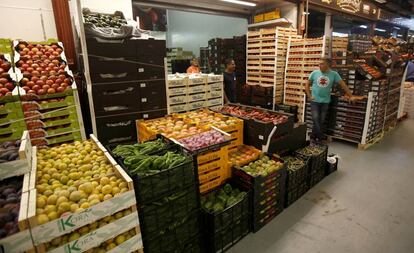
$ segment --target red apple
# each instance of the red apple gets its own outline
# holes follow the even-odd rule
[[[52,88],[56,90],[59,86],[60,88],[60,85],[55,83],[51,85]]]
[[[38,80],[36,83],[36,85],[38,85],[42,87],[43,87],[44,84],[45,86],[45,82],[42,80]]]
[[[53,87],[52,85],[54,84],[53,80],[46,80],[45,83],[47,85],[49,85]]]
[[[43,75],[47,75],[49,72],[47,70],[43,70],[43,72],[42,70],[40,74]]]
[[[35,52],[35,53],[39,51],[40,50],[36,47],[34,48],[32,48],[31,51]]]
[[[23,85],[28,84],[26,83],[30,80],[27,78],[22,78],[21,82],[22,82]]]
[[[28,81],[26,84],[27,87],[32,88],[35,84],[36,83],[32,81]]]
[[[56,89],[58,93],[61,93],[65,91],[65,87],[59,87]]]
[[[40,56],[38,55],[33,55],[32,58],[34,60],[40,60]]]
[[[35,82],[39,80],[40,80],[40,78],[36,76],[34,77],[33,78],[32,76],[31,81]]]
[[[37,92],[37,91],[41,89],[41,86],[40,86],[36,84],[36,85],[33,86],[32,89],[33,90]]]
[[[12,96],[13,95],[12,92],[8,92],[4,95],[7,96]]]
[[[53,62],[52,63],[57,66],[60,64],[59,60],[55,59],[51,61]]]
[[[50,57],[49,55],[49,60],[54,60],[56,57],[52,55]]]
[[[10,91],[6,88],[1,88],[0,90],[0,94],[1,93],[4,95],[8,92]]]
[[[37,92],[38,95],[42,95],[46,94],[46,91],[43,89],[39,89]]]
[[[42,88],[43,89],[47,91],[50,87],[49,85],[43,85]]]
[[[57,52],[60,54],[61,54],[63,50],[61,48],[57,48],[56,51]]]
[[[37,93],[33,90],[29,90],[28,92],[27,90],[27,94],[35,94]]]
[[[57,71],[53,70],[49,71],[49,74],[52,75],[57,75],[58,74]]]
[[[26,63],[30,65],[33,64],[33,60],[27,60]]]
[[[48,76],[43,75],[45,76],[41,76],[40,79],[41,80],[45,82],[48,78],[46,77]]]
[[[14,88],[14,84],[10,82],[9,82],[7,83],[6,83],[4,87],[6,88],[10,91],[12,91]]]
[[[71,80],[69,78],[65,78],[64,81],[64,83],[69,84],[67,85],[71,84]]]
[[[59,84],[63,83],[63,80],[59,78],[55,80],[56,85],[57,84]]]
[[[8,79],[4,78],[0,78],[0,84],[6,84],[8,81]]]
[[[48,80],[50,80],[54,81],[58,78],[56,76],[52,75],[48,77]]]
[[[30,73],[35,70],[31,67],[28,67],[26,70]]]
[[[53,44],[52,46],[51,44],[51,48],[55,50],[59,47],[55,44]]]
[[[54,88],[49,88],[47,91],[48,94],[54,94],[56,92]]]
[[[31,70],[31,74],[34,76],[39,76],[40,74],[40,72],[36,70],[32,71]]]

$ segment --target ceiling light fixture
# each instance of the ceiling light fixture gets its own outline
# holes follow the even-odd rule
[[[402,30],[400,29],[402,28],[394,26],[393,28],[398,30]]]
[[[380,32],[386,32],[386,30],[378,28],[373,29]]]
[[[220,1],[227,2],[236,4],[248,6],[255,7],[256,5],[255,3],[247,2],[248,1],[234,0],[222,0]]]
[[[387,0],[374,0],[377,2],[383,4],[387,2]]]
[[[404,35],[398,34],[397,33],[397,37],[402,37]]]
[[[358,27],[365,29],[369,28],[365,25],[361,25]]]
[[[309,15],[311,13],[309,12],[304,11],[303,14],[305,15]]]

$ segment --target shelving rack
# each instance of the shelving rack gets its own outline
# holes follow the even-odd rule
[[[300,38],[301,36],[297,35],[297,30],[292,28],[277,27],[270,29],[261,29],[257,31],[249,31],[247,37],[247,84],[253,86],[259,86],[272,89],[271,93],[271,102],[274,110],[276,105],[283,102],[284,80],[284,75],[286,63],[286,57],[289,38]]]
[[[290,38],[288,41],[287,57],[285,70],[284,87],[284,104],[294,106],[298,106],[298,118],[300,122],[305,122],[305,103],[306,99],[305,90],[305,85],[311,73],[318,68],[321,58],[325,56],[327,52],[326,47],[326,40],[325,36],[320,38],[303,38],[305,39]]]

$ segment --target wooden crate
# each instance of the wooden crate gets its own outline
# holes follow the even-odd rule
[[[89,225],[99,220],[123,210],[130,210],[130,214],[104,226],[92,232],[87,233],[81,236],[76,240],[65,244],[47,252],[65,252],[69,249],[74,250],[79,247],[79,253],[97,246],[103,242],[127,231],[135,229],[138,237],[140,237],[139,223],[136,204],[134,188],[132,180],[103,147],[101,143],[91,134],[91,139],[98,148],[104,155],[108,164],[113,168],[114,175],[121,179],[127,184],[128,190],[125,192],[90,207],[82,211],[75,213],[68,212],[57,219],[48,222],[44,224],[39,224],[37,218],[36,213],[37,189],[31,189],[29,193],[28,218],[30,228],[34,244],[38,253],[46,252],[46,244],[54,239],[71,233],[78,229]]]

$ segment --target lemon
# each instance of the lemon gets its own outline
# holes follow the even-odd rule
[[[80,238],[80,234],[76,232],[75,232],[71,234],[70,233],[68,240],[69,242],[72,241],[76,240]]]
[[[67,197],[63,196],[62,196],[58,198],[56,202],[56,206],[57,204],[58,206],[62,203],[66,202],[67,203],[69,201]]]
[[[44,208],[46,205],[46,201],[44,197],[38,197],[36,201],[37,207],[38,208]]]
[[[104,200],[108,200],[112,198],[113,196],[110,194],[106,194],[103,199]]]
[[[91,206],[95,205],[101,202],[100,201],[99,199],[93,199],[89,202]]]
[[[106,185],[110,183],[110,181],[108,177],[105,176],[100,179],[100,184],[102,185]]]
[[[102,192],[104,195],[112,193],[112,187],[109,185],[104,185],[106,186],[102,187]]]
[[[61,190],[58,195],[60,196],[58,197],[64,197],[69,198],[70,194],[69,190]]]
[[[80,207],[81,208],[85,209],[90,207],[90,204],[87,202],[85,202],[81,204]]]
[[[44,191],[43,195],[48,196],[52,195],[53,193],[53,191],[49,189],[48,189]]]
[[[55,205],[47,205],[44,209],[47,214],[54,211],[58,211],[57,210]]]
[[[79,190],[80,190],[84,191],[87,195],[88,194],[92,193],[93,189],[93,185],[89,182],[87,182],[83,183],[83,184],[79,186]]]
[[[75,203],[73,203],[72,205],[71,203],[70,210],[72,213],[75,213],[76,211],[79,207],[79,205]]]
[[[54,220],[58,218],[58,213],[55,211],[53,211],[47,214],[49,220]]]
[[[58,197],[57,196],[53,194],[54,195],[50,195],[47,200],[47,204],[50,205],[55,205],[57,201]]]
[[[115,186],[115,187],[112,188],[112,195],[116,195],[116,194],[120,193],[120,189],[119,188]]]
[[[45,223],[49,222],[49,219],[47,215],[45,214],[41,214],[37,216],[37,220],[39,225],[45,224]]]
[[[78,202],[82,197],[82,193],[79,191],[74,191],[70,193],[70,195],[69,199],[74,202]]]
[[[126,241],[126,240],[125,236],[121,235],[120,235],[115,238],[115,242],[118,246],[119,245]]]
[[[63,213],[64,213],[71,210],[71,204],[70,206],[69,202],[63,202],[59,205],[58,210]]]
[[[43,214],[45,213],[44,209],[40,208],[36,208],[36,215]]]

